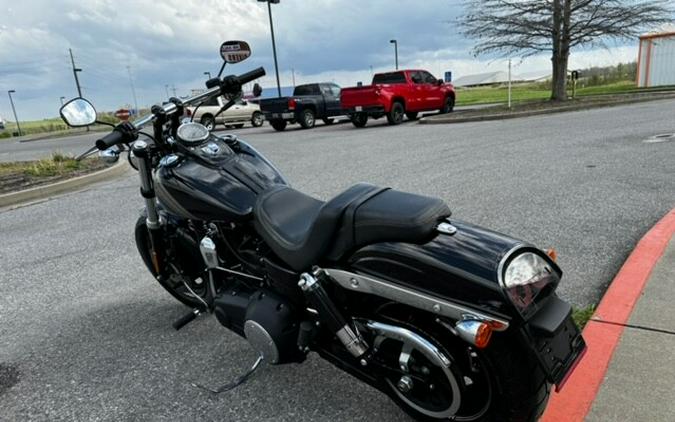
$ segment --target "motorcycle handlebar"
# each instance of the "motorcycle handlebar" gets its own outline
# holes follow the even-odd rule
[[[264,76],[265,76],[266,73],[263,67],[258,68],[240,75],[237,78],[242,85]]]
[[[125,138],[123,133],[117,130],[113,130],[113,131],[109,133],[95,142],[96,147],[100,150],[105,150],[123,142]]]

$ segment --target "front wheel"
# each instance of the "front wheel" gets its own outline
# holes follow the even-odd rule
[[[512,334],[496,333],[487,349],[478,349],[461,340],[432,318],[421,316],[412,316],[408,313],[386,323],[417,334],[447,358],[446,364],[435,354],[416,345],[395,338],[371,339],[378,347],[376,357],[387,370],[381,381],[385,392],[407,413],[417,420],[430,421],[535,421],[541,416],[548,400],[550,388],[545,375],[529,352]]]
[[[206,127],[209,131],[211,131],[215,129],[216,123],[214,117],[210,115],[205,115],[200,119],[200,123]]]
[[[251,119],[251,123],[253,127],[258,127],[262,126],[264,121],[264,117],[262,113],[258,112],[254,112]]]
[[[362,128],[366,126],[368,119],[368,114],[364,113],[356,113],[352,115],[351,115],[350,119],[353,125],[358,128]]]
[[[440,111],[441,114],[445,114],[453,112],[455,104],[455,100],[453,96],[448,96],[445,100],[442,108]]]
[[[286,129],[287,123],[285,120],[271,120],[270,123],[273,128],[277,131],[282,131]]]
[[[302,128],[307,129],[314,127],[315,123],[315,116],[314,112],[310,109],[306,109],[302,111],[299,122]]]
[[[405,106],[399,101],[397,101],[392,104],[390,111],[386,114],[387,120],[390,125],[397,125],[402,123],[405,112]]]

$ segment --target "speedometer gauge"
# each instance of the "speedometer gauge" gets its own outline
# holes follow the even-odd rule
[[[209,137],[209,130],[203,125],[199,123],[195,122],[189,122],[187,123],[182,123],[177,130],[177,137],[186,144],[190,146],[198,145],[204,141]]]

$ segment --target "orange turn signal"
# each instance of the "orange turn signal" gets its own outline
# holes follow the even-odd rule
[[[555,262],[557,261],[557,253],[555,249],[554,248],[550,248],[546,250],[546,254]]]
[[[486,348],[489,343],[492,334],[492,330],[488,324],[481,323],[476,333],[475,340],[475,344],[477,348]]]

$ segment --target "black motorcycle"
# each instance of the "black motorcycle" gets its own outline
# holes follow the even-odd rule
[[[130,164],[138,171],[145,208],[134,229],[139,253],[157,282],[192,311],[173,325],[177,330],[201,314],[212,313],[222,325],[247,339],[260,356],[253,369],[262,361],[272,364],[299,363],[313,350],[333,364],[390,396],[404,411],[420,420],[535,420],[543,413],[552,385],[561,386],[585,350],[585,343],[571,316],[571,306],[554,293],[563,274],[551,256],[531,244],[452,218],[450,210],[442,200],[364,183],[354,185],[325,203],[290,187],[279,171],[250,145],[233,135],[217,136],[183,116],[188,105],[196,106],[219,94],[228,100],[221,113],[242,96],[242,86],[266,74],[262,68],[240,75],[209,79],[206,91],[189,99],[172,98],[168,104],[153,107],[149,116],[118,125],[83,156],[99,150],[102,158],[114,162],[127,147]],[[87,100],[76,97],[61,108],[61,116],[71,127],[94,124],[97,112]],[[251,53],[246,42],[227,42],[220,50],[227,62],[241,61]],[[218,393],[244,381],[245,377],[212,392]],[[151,124],[151,133],[140,130]],[[253,94],[261,95],[256,83]]]

